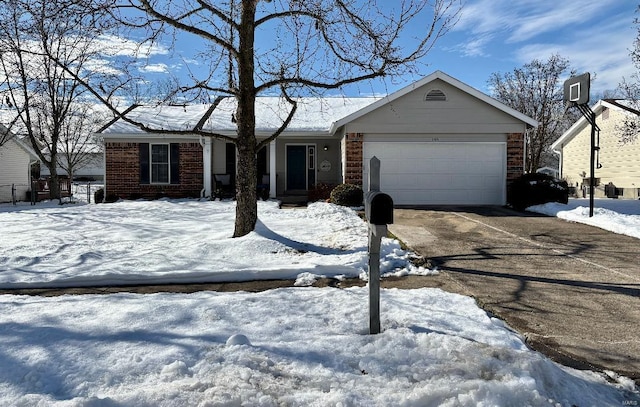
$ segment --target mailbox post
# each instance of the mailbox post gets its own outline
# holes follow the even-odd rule
[[[393,199],[388,195],[379,191],[380,185],[380,160],[375,156],[370,160],[369,183],[369,191],[365,196],[365,215],[369,225],[369,260],[368,264],[369,268],[369,318],[370,316],[369,330],[370,334],[377,334],[381,332],[380,315],[380,255],[381,239],[387,235],[387,225],[393,223]]]

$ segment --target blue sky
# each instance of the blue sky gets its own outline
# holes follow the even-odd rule
[[[623,77],[628,77],[635,71],[629,55],[637,32],[633,20],[640,15],[636,11],[639,2],[628,0],[467,0],[461,19],[451,32],[440,41],[437,48],[430,56],[430,68],[441,70],[482,91],[488,92],[486,83],[492,72],[508,72],[535,59],[545,60],[551,55],[556,53],[570,60],[571,64],[579,73],[589,72],[596,77],[591,86],[594,91],[599,92],[615,88]]]
[[[597,78],[591,84],[592,92],[600,93],[606,90],[614,90],[624,77],[628,78],[636,71],[628,54],[638,33],[633,21],[640,13],[635,13],[639,2],[628,0],[466,0],[460,19],[454,28],[437,42],[435,46],[422,62],[418,75],[405,77],[393,80],[386,79],[356,86],[347,91],[349,96],[356,96],[358,91],[364,94],[392,92],[436,70],[440,70],[486,93],[490,93],[486,83],[493,72],[506,73],[535,59],[547,60],[554,52],[569,60],[578,73],[589,72]],[[146,69],[149,74],[156,77],[166,70],[186,74],[185,61],[176,60],[173,52],[160,52],[150,57]],[[177,46],[188,50],[188,44],[179,40]]]

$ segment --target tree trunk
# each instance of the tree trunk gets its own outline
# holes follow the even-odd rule
[[[256,169],[255,136],[252,143],[250,139],[239,141],[237,145],[238,149],[238,167],[244,169],[237,172],[236,181],[236,199],[237,201],[235,223],[234,237],[241,237],[253,231],[257,221],[257,197],[256,193],[257,181]]]
[[[254,230],[257,220],[257,201],[256,190],[257,184],[256,163],[255,110],[256,91],[254,81],[254,42],[256,2],[252,0],[243,0],[241,20],[239,31],[239,50],[237,58],[238,68],[238,90],[237,95],[238,107],[236,113],[238,129],[236,144],[238,155],[238,168],[236,180],[236,200],[237,200],[234,237],[240,237],[246,235]]]
[[[61,203],[61,195],[59,183],[59,178],[57,172],[57,157],[55,153],[52,153],[50,161],[46,163],[50,173],[49,183],[50,199],[58,199]]]

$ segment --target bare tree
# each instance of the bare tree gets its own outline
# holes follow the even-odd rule
[[[12,132],[8,130],[8,128],[1,124],[0,125],[0,147],[1,147],[13,138],[14,134]]]
[[[14,0],[0,3],[0,97],[4,103],[4,125],[16,135],[28,139],[43,164],[49,169],[51,176],[50,186],[52,198],[60,198],[57,165],[62,140],[69,140],[69,134],[77,124],[78,105],[83,103],[89,94],[79,81],[75,80],[73,74],[86,76],[87,66],[95,60],[99,48],[91,43],[105,28],[98,21],[99,13],[96,9],[88,12],[84,3],[79,0]]]
[[[392,2],[371,0],[183,0],[170,2],[162,0],[93,0],[113,3],[114,17],[125,26],[135,31],[146,30],[145,41],[155,42],[169,37],[178,46],[181,34],[203,43],[199,56],[208,69],[202,74],[192,71],[189,83],[180,83],[179,90],[197,101],[215,95],[236,97],[237,107],[234,117],[238,129],[235,137],[199,131],[200,135],[221,139],[236,144],[238,161],[236,183],[237,204],[234,237],[243,236],[254,230],[257,219],[256,184],[256,152],[276,138],[288,125],[296,111],[295,97],[342,88],[351,84],[380,77],[400,75],[412,71],[435,43],[456,21],[461,7],[460,0],[400,0]],[[279,128],[269,137],[258,142],[255,133],[255,102],[258,95],[279,93],[289,104],[289,112]],[[150,132],[161,132],[143,123],[133,123]],[[92,86],[97,98],[101,94]],[[113,109],[122,119],[128,119]]]
[[[76,103],[71,109],[69,113],[66,125],[62,127],[62,133],[59,142],[59,151],[57,155],[57,162],[60,167],[65,170],[72,180],[77,169],[89,165],[95,165],[101,157],[97,159],[97,154],[102,151],[102,142],[96,137],[96,131],[111,117],[104,110],[96,109],[95,104],[83,103]]]
[[[539,168],[550,163],[553,159],[550,146],[577,118],[577,114],[571,110],[566,112],[563,100],[563,89],[560,77],[573,75],[573,71],[569,71],[569,61],[557,55],[553,55],[546,61],[535,60],[507,73],[493,73],[488,82],[494,97],[514,109],[538,121],[539,127],[527,130],[525,135],[526,157],[525,171],[529,173],[534,172]]]
[[[634,48],[630,52],[631,59],[637,71],[633,74],[629,80],[624,79],[619,85],[619,89],[630,108],[640,113],[640,19],[636,18],[634,21],[637,27],[637,36],[633,44]],[[638,139],[640,132],[640,115],[631,115],[625,117],[622,123],[616,126],[616,129],[620,143],[625,144],[634,142]],[[640,13],[640,5],[636,11]]]

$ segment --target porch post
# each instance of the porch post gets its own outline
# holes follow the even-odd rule
[[[269,198],[275,198],[277,193],[277,187],[276,183],[277,179],[276,174],[276,141],[274,140],[270,142],[269,149],[269,173],[270,179],[269,186],[270,184]]]
[[[204,197],[212,197],[212,187],[211,172],[212,164],[211,160],[212,140],[210,137],[205,137],[203,141],[204,143],[201,142],[203,149],[203,173],[204,187],[203,189],[204,193]]]

